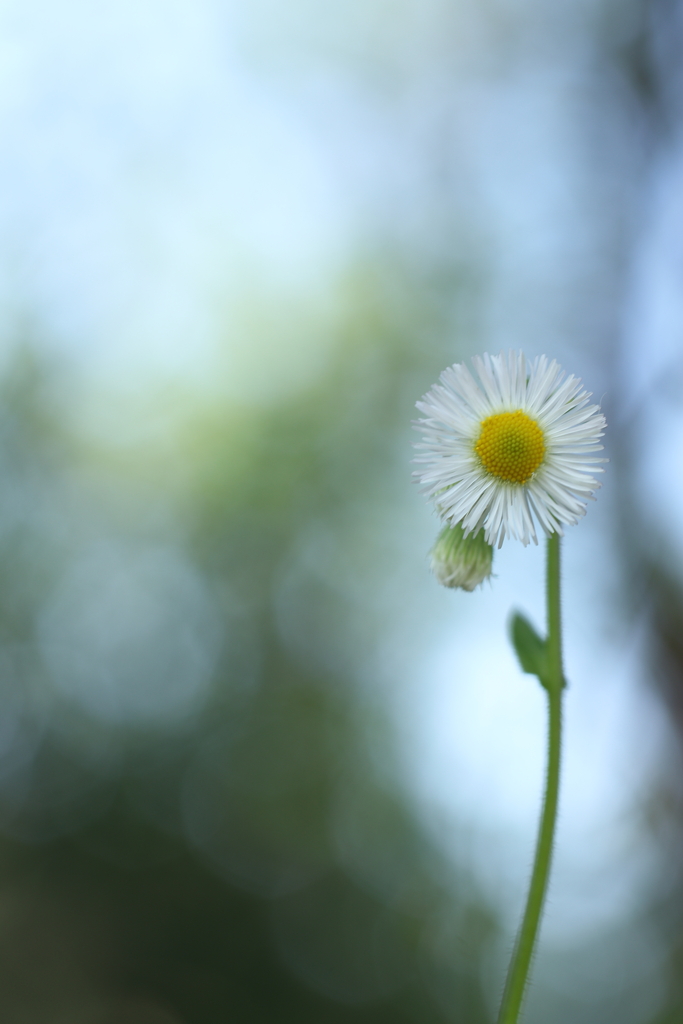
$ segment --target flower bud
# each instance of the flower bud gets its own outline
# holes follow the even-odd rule
[[[487,543],[483,529],[465,536],[460,523],[453,526],[446,526],[441,532],[431,552],[431,568],[440,583],[448,588],[459,588],[470,592],[492,574],[493,547]]]

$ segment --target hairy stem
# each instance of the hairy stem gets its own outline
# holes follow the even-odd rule
[[[497,1024],[516,1024],[523,1001],[548,886],[557,815],[560,773],[563,674],[562,659],[560,591],[560,536],[554,532],[547,542],[547,669],[542,682],[548,694],[548,754],[545,791],[535,857],[525,910],[508,974]]]

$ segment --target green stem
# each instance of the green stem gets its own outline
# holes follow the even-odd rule
[[[560,771],[562,700],[562,690],[565,685],[562,664],[560,589],[560,536],[553,532],[547,543],[547,672],[542,681],[548,695],[549,722],[548,737],[548,755],[545,792],[531,881],[523,918],[509,970],[497,1024],[516,1024],[522,1004],[548,886],[557,815]]]

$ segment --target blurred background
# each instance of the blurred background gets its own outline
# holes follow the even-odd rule
[[[513,606],[543,623],[543,551],[509,543],[497,554],[494,583],[471,595],[439,589],[427,566],[438,523],[411,480],[414,404],[447,365],[479,352],[522,347],[530,357],[545,352],[582,378],[608,415],[608,467],[598,501],[565,541],[567,732],[558,853],[526,1017],[529,1024],[674,1024],[683,1020],[683,25],[680,0],[348,0],[333,6],[302,0],[122,0],[118,4],[3,0],[0,20],[0,1017],[11,1024],[449,1024],[486,1024],[494,1019],[530,867],[543,777],[545,710],[540,687],[517,669],[505,635]]]

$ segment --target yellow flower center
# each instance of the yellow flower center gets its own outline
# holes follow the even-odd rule
[[[474,448],[483,466],[489,474],[508,482],[524,484],[531,478],[543,461],[546,448],[543,433],[537,422],[520,410],[513,412],[503,412],[488,417],[482,421],[480,434]]]

